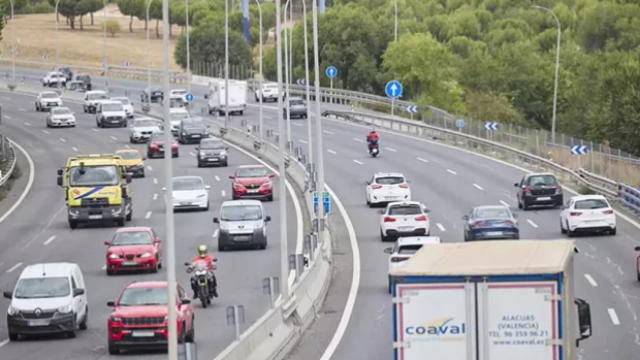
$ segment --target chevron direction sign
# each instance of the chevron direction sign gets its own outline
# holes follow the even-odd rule
[[[411,105],[407,107],[407,112],[411,113],[414,114],[412,113],[417,113],[418,111],[418,107],[414,105]]]
[[[498,123],[496,122],[486,122],[484,126],[484,129],[488,131],[493,131],[498,130]]]
[[[588,151],[587,146],[586,146],[574,145],[576,146],[572,146],[570,150],[571,154],[576,155],[583,155],[587,154]]]

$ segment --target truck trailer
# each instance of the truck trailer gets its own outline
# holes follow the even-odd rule
[[[577,250],[573,240],[520,240],[437,244],[425,244],[404,266],[390,271],[392,287],[393,351],[395,360],[445,359],[450,360],[577,360],[577,349],[579,342],[591,336],[591,317],[589,303],[574,296],[573,257]]]

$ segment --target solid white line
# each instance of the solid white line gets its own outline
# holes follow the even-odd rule
[[[153,168],[151,166],[147,166],[147,168],[149,171],[153,171]]]
[[[586,279],[593,287],[597,287],[598,286],[596,282],[591,275],[587,274],[584,274],[584,275]]]
[[[24,154],[29,164],[29,177],[28,182],[26,187],[18,199],[0,218],[0,224],[14,212],[17,208],[25,199],[33,184],[35,177],[35,168],[34,163],[32,159],[26,151],[19,145],[13,141],[9,139],[10,143]]]
[[[195,156],[195,153],[191,152],[188,153],[192,156]]]
[[[438,223],[436,225],[440,231],[445,232],[446,230],[442,224]]]
[[[105,265],[100,269],[105,270],[106,270],[106,265]]]
[[[452,174],[456,175],[458,174],[454,171],[449,169],[447,169],[447,173],[448,172]]]
[[[427,163],[430,162],[428,160],[418,157],[417,160]]]
[[[4,100],[11,100],[11,98],[6,96],[5,96],[0,97]]]
[[[54,234],[53,236],[52,236],[47,240],[43,243],[43,245],[47,245],[51,243],[56,237]]]
[[[153,200],[157,200],[158,199],[158,195],[156,192],[153,196]]]
[[[502,200],[498,201],[503,205],[507,207],[510,207],[510,205],[506,202]]]
[[[219,176],[215,175],[215,177],[214,177],[216,181],[220,181],[220,180]]]
[[[158,182],[157,178],[154,178],[153,180],[154,184],[158,184]]]
[[[118,140],[116,137],[112,136],[110,136],[111,139],[115,141],[119,141]]]
[[[298,127],[304,126],[302,124],[298,123],[296,123],[292,122],[291,124],[295,126],[300,126]]]
[[[213,238],[217,237],[219,233],[219,229],[216,229],[213,234],[212,237],[215,237]]]
[[[24,263],[20,262],[16,264],[10,268],[5,272],[10,273],[14,271],[20,267]]]
[[[99,132],[101,130],[93,128],[91,129],[95,132]]]
[[[11,341],[8,339],[6,339],[0,342],[0,348],[8,344]]]
[[[130,149],[132,148],[127,144],[126,143],[125,148]]]
[[[151,211],[148,211],[145,216],[145,219],[149,219],[151,217],[152,213]]]
[[[50,134],[48,131],[44,130],[41,131],[46,134]]]
[[[19,111],[25,112],[28,111],[22,108],[19,108]]]
[[[63,138],[59,138],[60,141],[64,143],[65,142],[67,141]]]
[[[221,192],[221,196],[224,197],[226,196],[226,193],[223,189]]]
[[[620,322],[618,317],[614,309],[613,308],[609,308],[608,311],[610,317],[613,324],[616,325],[620,325]]]
[[[30,127],[32,125],[30,123],[26,122],[24,123],[26,127],[27,126]],[[8,118],[10,117],[6,116],[4,117]]]
[[[360,142],[364,142],[364,140],[357,138],[353,138],[353,140]]]
[[[333,135],[334,133],[330,131],[324,130],[323,131],[323,132],[329,134]]]
[[[483,191],[484,189],[479,185],[474,183],[473,186],[475,187],[479,190]]]
[[[531,220],[529,219],[527,219],[527,222],[532,226],[535,228],[538,228],[539,226]]]
[[[397,150],[392,148],[385,147],[386,150],[393,152],[397,152]]]
[[[363,163],[359,161],[354,159],[353,162],[358,164],[363,165]]]
[[[7,115],[5,115],[5,118],[9,120],[10,120],[12,119],[13,118]],[[29,126],[28,124],[27,126]]]
[[[338,154],[336,152],[330,149],[329,149],[326,151],[332,154]]]
[[[75,147],[72,147],[72,151],[73,150],[77,152],[79,150]]]
[[[308,144],[308,142],[304,140],[299,140],[299,142],[304,144]]]

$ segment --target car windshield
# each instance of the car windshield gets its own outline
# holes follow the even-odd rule
[[[188,129],[201,129],[205,127],[205,125],[203,122],[197,121],[186,121],[182,123],[183,128]]]
[[[289,102],[289,104],[293,106],[304,105],[304,101],[300,99],[291,99]]]
[[[204,189],[203,181],[199,178],[174,178],[172,182],[173,190],[176,191],[185,191],[200,190]]]
[[[262,211],[260,205],[237,205],[233,206],[223,206],[220,217],[222,221],[254,221],[262,219]]]
[[[150,139],[153,141],[163,141],[164,139],[164,132],[153,132]]]
[[[45,93],[42,93],[41,96],[42,98],[47,99],[59,98],[59,95],[55,93],[49,92]]]
[[[125,160],[127,160],[140,159],[141,157],[140,153],[136,151],[127,151],[123,152],[119,152],[116,154],[120,156]]]
[[[475,210],[475,217],[478,218],[510,218],[511,216],[510,211],[504,208],[480,208]]]
[[[171,122],[178,121],[178,122],[181,121],[186,117],[188,117],[188,114],[185,112],[177,112],[175,113],[170,113],[170,120]]]
[[[114,165],[110,165],[106,166],[87,166],[83,167],[75,166],[70,169],[70,185],[77,187],[102,186],[117,185],[119,182],[117,167]]]
[[[72,113],[70,109],[66,108],[54,108],[51,113],[54,115],[71,115]]]
[[[219,140],[211,140],[207,141],[201,141],[200,145],[200,149],[207,150],[219,150],[224,149],[225,146],[223,142]]]
[[[153,120],[137,120],[135,121],[134,122],[133,127],[159,127],[160,123],[159,121]]]
[[[44,298],[50,298],[65,297],[70,295],[70,288],[69,279],[65,277],[53,277],[49,278],[37,278],[21,279],[16,288],[14,295],[15,298],[23,299]]]
[[[93,94],[88,94],[88,100],[99,100],[108,99],[107,95],[103,93],[99,93],[95,94],[95,93]]]
[[[584,200],[576,201],[575,205],[575,209],[580,210],[596,209],[600,209],[609,208],[609,205],[606,200],[600,199],[587,199],[589,200]]]
[[[399,215],[417,215],[422,214],[422,210],[420,205],[414,204],[410,204],[412,205],[401,205],[391,206],[388,211],[388,215],[396,216]]]
[[[379,177],[375,180],[376,184],[385,185],[396,185],[401,184],[405,182],[403,177]]]
[[[557,182],[555,177],[551,175],[535,175],[537,176],[532,176],[529,178],[528,185],[531,186],[556,186]]]
[[[278,89],[278,85],[276,84],[267,84],[269,85],[265,85],[264,88],[266,90],[276,90]]]
[[[167,287],[151,287],[149,288],[131,288],[124,290],[118,302],[117,306],[139,306],[166,305],[168,304]]]
[[[123,104],[124,105],[131,105],[131,103],[129,99],[121,98],[123,99],[117,98],[119,99],[113,99]]]
[[[122,104],[120,103],[113,103],[111,104],[104,104],[102,107],[102,111],[105,112],[123,111],[124,109]]]
[[[237,170],[236,177],[240,178],[259,177],[266,177],[268,173],[267,174],[267,169],[263,167],[254,167],[252,168],[241,168]]]
[[[400,255],[412,255],[422,248],[422,244],[417,244],[413,245],[406,245],[400,246],[397,252]]]
[[[137,232],[124,232],[116,233],[111,243],[111,244],[115,246],[138,245],[152,245],[153,241],[150,234],[145,231],[139,231]]]

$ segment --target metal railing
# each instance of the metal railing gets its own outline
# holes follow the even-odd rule
[[[0,187],[4,186],[10,178],[13,173],[16,164],[16,160],[15,153],[13,147],[10,142],[6,136],[0,134]]]
[[[628,186],[624,184],[620,183],[618,186],[618,201],[623,205],[631,209],[636,213],[640,213],[640,191],[634,188]]]

